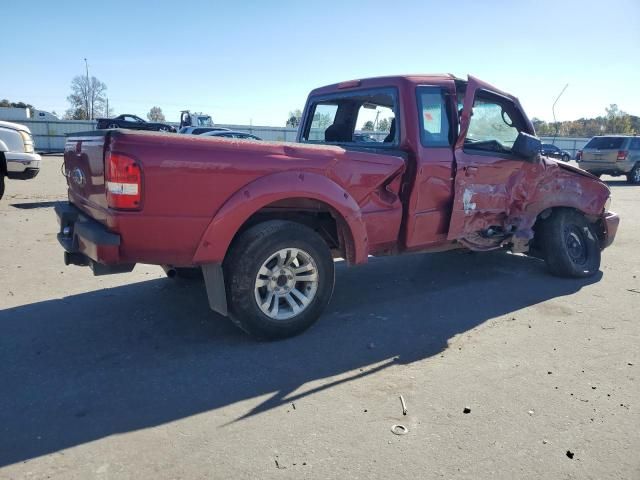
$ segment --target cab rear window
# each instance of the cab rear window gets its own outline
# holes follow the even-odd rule
[[[598,149],[600,150],[613,149],[613,150],[621,148],[626,137],[594,137],[586,144],[585,149]]]

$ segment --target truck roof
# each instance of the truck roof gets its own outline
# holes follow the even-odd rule
[[[359,88],[389,86],[394,86],[407,83],[412,84],[437,83],[446,80],[466,81],[452,74],[434,73],[436,74],[413,74],[397,75],[374,77],[360,79],[356,79],[332,84],[317,88],[311,91],[309,95],[316,95],[332,92],[339,90],[358,87]]]

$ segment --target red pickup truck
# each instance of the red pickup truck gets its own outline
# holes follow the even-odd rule
[[[481,251],[505,248],[542,257],[552,274],[580,278],[599,271],[601,250],[612,243],[620,220],[609,208],[610,190],[601,180],[578,168],[540,155],[540,143],[517,98],[471,76],[467,81],[448,75],[415,75],[354,80],[320,88],[310,93],[295,143],[245,141],[120,130],[75,134],[66,141],[64,158],[69,202],[56,207],[60,225],[59,240],[65,251],[65,264],[89,265],[96,275],[131,271],[136,263],[161,264],[170,276],[201,268],[211,309],[228,316],[245,331],[264,338],[282,338],[302,332],[318,319],[331,297],[334,283],[334,258],[339,257],[354,265],[366,263],[369,256],[466,248]],[[378,142],[360,132],[387,124],[387,136]]]

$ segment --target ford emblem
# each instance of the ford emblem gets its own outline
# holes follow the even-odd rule
[[[80,168],[76,167],[71,172],[71,178],[74,183],[81,187],[85,185],[86,181],[86,178],[83,172]]]

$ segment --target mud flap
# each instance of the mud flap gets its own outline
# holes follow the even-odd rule
[[[209,263],[201,266],[205,283],[206,290],[210,308],[214,311],[224,316],[228,316],[228,310],[223,270],[221,264],[213,263]]]

